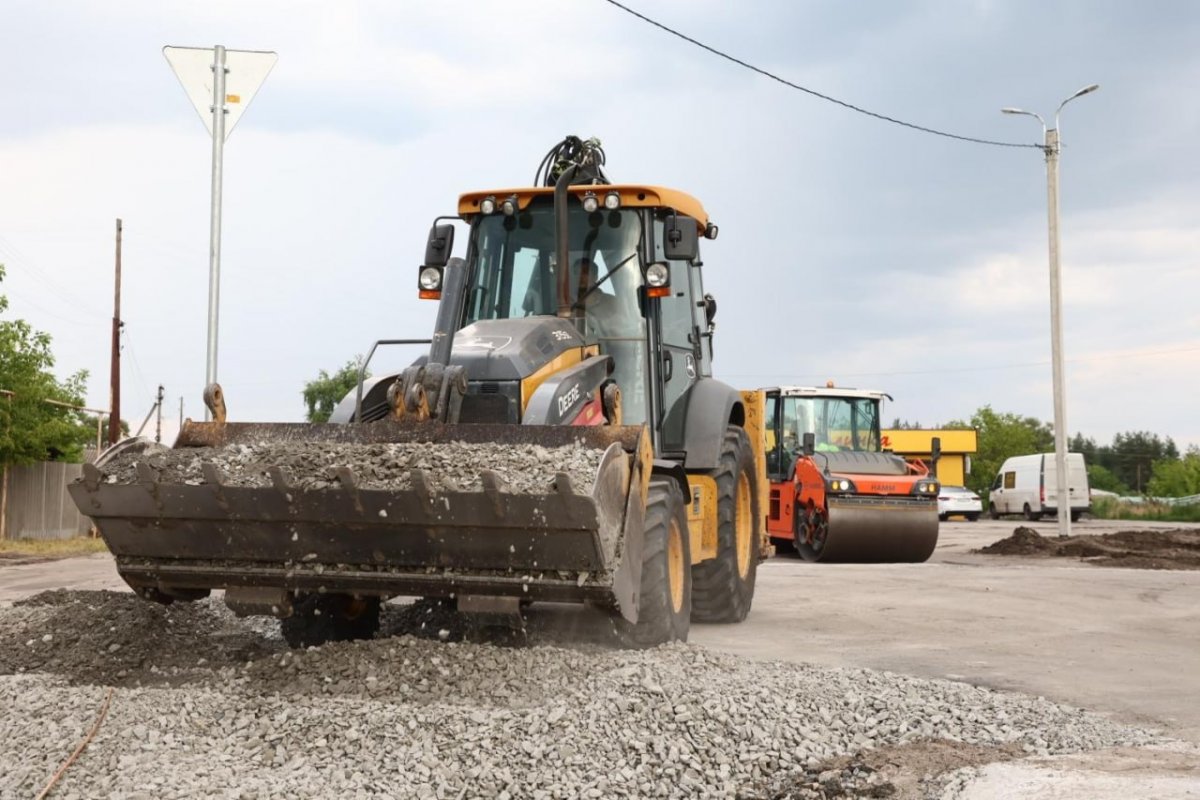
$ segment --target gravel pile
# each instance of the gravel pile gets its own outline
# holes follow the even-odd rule
[[[150,466],[162,482],[192,485],[206,484],[202,464],[212,463],[221,470],[228,485],[246,487],[271,487],[270,467],[281,467],[288,482],[303,490],[339,487],[338,468],[351,468],[361,489],[401,490],[411,488],[411,470],[425,470],[434,491],[474,491],[483,489],[479,472],[486,469],[494,470],[514,493],[531,494],[551,491],[556,473],[567,472],[578,492],[590,493],[604,451],[577,445],[554,447],[526,444],[475,444],[459,442],[441,443],[337,444],[320,442],[264,443],[248,445],[240,444],[216,448],[185,448],[122,454],[102,466],[105,482],[127,484],[139,481],[135,466],[142,461]]]
[[[601,648],[505,647],[402,636],[293,652],[210,602],[192,605],[196,636],[179,637],[162,624],[145,624],[137,636],[156,663],[186,663],[160,685],[118,688],[101,732],[56,790],[55,797],[338,797],[459,798],[822,796],[771,794],[769,788],[818,780],[830,758],[904,743],[937,740],[1041,754],[1153,742],[1153,736],[1044,699],[1001,693],[964,684],[861,670],[756,662],[680,644],[643,652]],[[111,673],[101,666],[91,687],[80,668],[59,673],[49,659],[34,673],[0,675],[0,798],[34,795],[90,725]],[[65,603],[0,608],[0,628],[37,641],[46,634],[65,642],[58,658],[66,664],[95,653],[85,630],[103,628],[144,602],[130,595],[114,595],[102,602],[79,602],[73,613],[51,618],[46,609],[67,608]],[[201,629],[260,640],[258,652],[206,650]]]
[[[255,618],[253,626],[233,617],[222,602],[211,600],[167,606],[144,601],[126,593],[56,590],[38,595],[0,611],[0,674],[39,672],[57,674],[72,683],[123,686],[133,686],[184,680],[182,676],[195,669],[207,676],[206,666],[247,662],[286,647],[277,635],[278,623],[266,618]]]

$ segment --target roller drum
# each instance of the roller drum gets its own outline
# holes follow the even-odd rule
[[[798,540],[797,549],[805,559],[810,561],[852,563],[918,563],[928,560],[937,544],[939,522],[935,503],[920,499],[898,498],[830,497],[828,501],[828,516],[823,538],[819,537],[811,544]]]

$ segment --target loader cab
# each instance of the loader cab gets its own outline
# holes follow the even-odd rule
[[[669,190],[605,185],[571,187],[567,224],[567,263],[559,265],[553,199],[549,190],[527,188],[511,195],[515,200],[505,208],[494,203],[492,195],[463,195],[459,209],[471,224],[459,330],[481,322],[546,317],[570,320],[588,348],[613,359],[613,378],[621,389],[623,424],[650,424],[660,452],[683,451],[686,391],[701,378],[711,376],[712,342],[698,251],[698,231],[716,228],[684,212],[704,213],[697,201]],[[691,202],[680,211],[656,203],[657,191]],[[590,211],[584,207],[583,197],[594,192],[617,200]]]

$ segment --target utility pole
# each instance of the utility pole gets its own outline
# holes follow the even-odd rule
[[[164,398],[164,387],[159,384],[156,400],[157,413],[156,422],[156,426],[155,443],[161,443],[162,415],[162,406]]]
[[[184,420],[184,397],[180,395],[179,402],[179,427],[181,431],[183,426]]]
[[[7,506],[8,484],[8,465],[5,461],[0,478],[0,540],[7,538]],[[14,393],[10,390],[0,389],[0,394],[6,398],[8,405],[7,425],[10,432],[11,430],[12,400]]]
[[[1043,128],[1044,140],[1043,150],[1046,162],[1050,285],[1052,370],[1056,476],[1056,512],[1058,536],[1065,538],[1071,535],[1071,503],[1067,462],[1068,437],[1066,415],[1064,354],[1063,350],[1059,215],[1059,182],[1060,128],[1059,119],[1064,106],[1073,100],[1097,90],[1100,85],[1092,84],[1078,91],[1060,103],[1056,112],[1053,127],[1048,127],[1041,115],[1021,109],[1009,107],[1001,109],[1002,113],[1031,116],[1037,119]]]
[[[114,313],[112,323],[112,332],[110,378],[109,446],[115,445],[120,437],[120,335],[121,323],[120,319],[121,275],[122,221],[119,217],[116,221]]]

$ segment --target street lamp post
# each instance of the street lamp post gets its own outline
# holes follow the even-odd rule
[[[1062,303],[1060,257],[1058,168],[1060,151],[1059,118],[1064,106],[1071,101],[1099,89],[1099,84],[1092,84],[1076,92],[1061,103],[1056,111],[1054,128],[1048,128],[1040,115],[1022,109],[1007,107],[1002,109],[1002,113],[1032,116],[1042,125],[1044,137],[1044,150],[1047,168],[1048,198],[1049,256],[1051,315],[1052,371],[1054,419],[1058,535],[1063,538],[1070,535],[1071,512],[1067,466],[1067,434],[1064,360],[1062,338]]]

